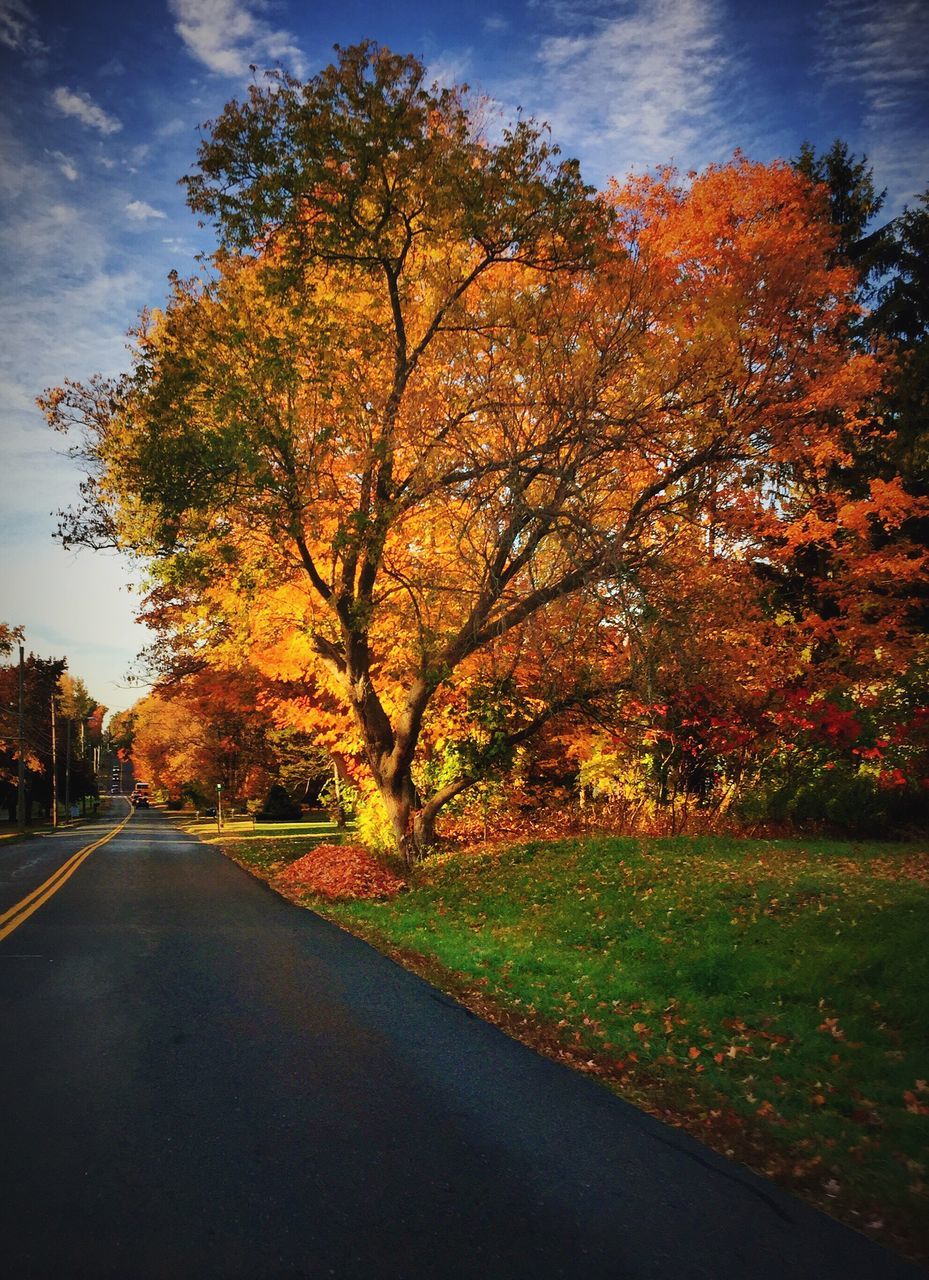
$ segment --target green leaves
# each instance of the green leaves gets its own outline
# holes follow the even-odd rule
[[[557,151],[533,122],[520,118],[495,145],[477,139],[466,103],[466,88],[427,87],[424,67],[415,57],[397,55],[369,41],[337,51],[338,60],[306,84],[273,72],[266,87],[252,85],[247,102],[231,101],[209,129],[199,153],[200,172],[184,179],[191,208],[213,219],[222,245],[241,251],[272,245],[293,268],[315,262],[352,263],[362,268],[387,267],[399,277],[412,247],[423,237],[473,240],[488,258],[564,261],[581,253],[594,211],[593,191],[582,183],[576,162],[558,162]]]

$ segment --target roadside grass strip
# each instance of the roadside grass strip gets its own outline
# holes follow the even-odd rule
[[[221,832],[217,832],[215,819],[193,818],[182,812],[167,815],[180,829],[206,843],[219,846],[228,857],[260,878],[267,880],[321,844],[340,844],[353,838],[353,824],[342,828],[327,820],[294,822],[290,821],[253,823],[251,818],[224,820]]]
[[[328,902],[305,895],[306,904],[398,955],[514,1034],[600,1078],[619,1093],[883,1240],[929,1258],[929,1090],[929,852],[925,845],[708,838],[644,839],[604,837],[529,844],[436,857],[421,866],[408,893],[383,901]]]
[[[79,850],[68,859],[45,881],[18,903],[0,916],[0,941],[10,934],[16,929],[56,893],[86,859],[96,850],[120,833],[130,820],[132,813],[131,808],[124,818],[113,828],[103,836],[91,844]]]

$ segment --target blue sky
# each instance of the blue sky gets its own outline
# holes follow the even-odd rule
[[[821,150],[839,136],[871,161],[890,216],[929,185],[929,23],[925,0],[519,0],[455,3],[274,0],[0,0],[0,427],[4,437],[0,483],[0,620],[25,625],[28,645],[43,654],[65,655],[96,697],[115,710],[140,696],[122,678],[148,636],[133,620],[132,569],[112,555],[64,552],[52,541],[53,511],[74,500],[79,476],[33,405],[44,386],[125,367],[125,333],[143,306],[160,303],[168,270],[191,273],[194,253],[210,244],[187,209],[177,179],[195,164],[198,127],[249,82],[249,65],[282,65],[308,76],[330,61],[332,46],[368,38],[421,57],[437,80],[469,83],[509,116],[519,107],[551,124],[554,137],[593,183],[672,160],[685,170],[727,158],[737,146],[753,158],[791,157],[806,138]]]

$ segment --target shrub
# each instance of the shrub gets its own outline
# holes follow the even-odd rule
[[[378,855],[387,856],[395,855],[397,851],[395,839],[383,800],[379,792],[371,785],[363,784],[359,791],[355,806],[357,834],[365,848]]]
[[[262,809],[256,816],[257,820],[284,821],[299,819],[301,815],[300,807],[291,798],[284,787],[279,784],[274,784],[270,788]]]

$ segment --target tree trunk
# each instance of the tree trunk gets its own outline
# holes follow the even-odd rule
[[[414,840],[420,852],[420,856],[425,856],[435,842],[435,822],[438,811],[428,806],[416,812],[413,827]]]
[[[421,857],[417,842],[413,818],[416,804],[415,788],[408,770],[403,770],[384,780],[379,787],[396,845],[405,867],[409,870]]]
[[[473,779],[462,779],[441,789],[424,804],[421,803],[411,776],[408,770],[395,776],[392,783],[381,785],[380,790],[391,825],[396,845],[406,868],[409,869],[426,857],[435,844],[435,826],[438,815],[442,808],[451,798],[472,785]]]

